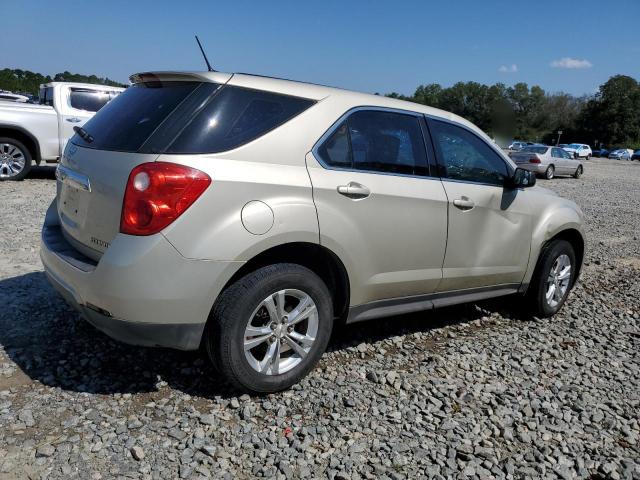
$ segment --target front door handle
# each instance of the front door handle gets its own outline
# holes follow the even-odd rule
[[[367,187],[356,182],[350,182],[346,185],[341,185],[337,187],[338,193],[354,200],[366,198],[370,195],[370,191]]]
[[[461,210],[466,211],[470,210],[474,208],[475,204],[473,201],[466,197],[464,197],[457,199],[453,200],[453,202],[454,206],[455,206]]]
[[[66,121],[73,123],[77,123],[81,121],[81,119],[76,117],[71,117],[73,118],[66,118]]]

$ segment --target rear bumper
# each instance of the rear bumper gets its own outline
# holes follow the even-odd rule
[[[40,254],[45,271],[51,284],[71,306],[77,309],[88,322],[115,339],[132,345],[169,347],[184,350],[193,350],[198,348],[211,307],[220,291],[242,263],[196,260],[188,259],[180,255],[161,234],[145,237],[118,235],[98,263],[75,251],[63,237],[54,208],[49,207],[43,228]]]

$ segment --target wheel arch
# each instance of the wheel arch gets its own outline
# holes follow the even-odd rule
[[[40,164],[41,158],[40,146],[38,140],[28,131],[21,127],[10,125],[0,125],[0,137],[5,137],[12,138],[24,144],[26,148],[28,148],[32,158],[37,164]]]
[[[576,258],[576,273],[574,283],[579,277],[584,259],[585,247],[585,241],[581,232],[574,228],[567,228],[557,233],[545,243],[541,252],[552,242],[556,240],[565,240],[573,247]]]
[[[277,245],[260,252],[245,263],[241,268],[237,270],[221,289],[220,294],[240,278],[262,267],[277,263],[295,263],[310,269],[324,281],[332,295],[334,311],[334,316],[340,319],[345,319],[348,311],[350,294],[350,284],[347,271],[342,261],[333,251],[321,245],[307,242],[300,241]]]

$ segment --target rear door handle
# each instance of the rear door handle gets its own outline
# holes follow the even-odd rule
[[[76,117],[71,117],[73,118],[66,118],[66,121],[73,123],[77,123],[81,121],[81,119]]]
[[[464,197],[457,199],[453,200],[453,202],[454,206],[455,206],[461,210],[466,211],[473,209],[475,205],[475,203],[471,200],[466,197]]]
[[[367,187],[356,182],[350,182],[346,185],[341,185],[337,187],[338,193],[354,200],[366,198],[370,195],[370,191]]]

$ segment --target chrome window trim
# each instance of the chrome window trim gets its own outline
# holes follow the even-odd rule
[[[425,116],[423,113],[413,111],[387,107],[375,106],[358,106],[350,109],[340,116],[316,142],[310,151],[316,160],[324,169],[329,170],[372,174],[399,177],[437,180],[441,180],[439,176],[434,174],[430,171],[428,175],[407,174],[388,172],[383,172],[376,170],[368,170],[351,168],[337,167],[329,165],[324,161],[319,153],[319,149],[323,144],[348,117],[359,111],[380,111],[390,113],[402,114],[415,117],[418,121]],[[425,144],[425,157],[427,161],[427,168],[431,169],[434,166],[429,157],[429,150]],[[422,126],[419,124],[423,139],[425,143],[430,139],[425,138]]]

